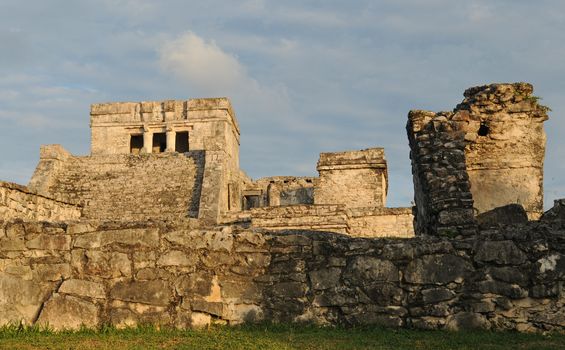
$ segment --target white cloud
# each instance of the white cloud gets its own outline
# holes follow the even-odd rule
[[[486,4],[482,4],[477,2],[470,4],[468,10],[468,18],[473,22],[482,22],[491,19],[493,16],[492,10]]]
[[[195,91],[202,97],[228,96],[236,106],[236,110],[245,112],[254,111],[247,116],[254,115],[278,120],[289,113],[290,109],[285,85],[272,86],[264,86],[248,74],[246,67],[239,61],[235,55],[226,52],[213,41],[207,41],[192,32],[188,32],[175,39],[165,42],[159,51],[159,64],[162,70],[176,78],[180,83]]]
[[[194,86],[197,90],[202,91],[220,93],[235,91],[243,85],[252,84],[257,84],[254,80],[248,77],[245,69],[239,62],[236,57],[225,52],[212,41],[208,42],[190,31],[176,39],[165,43],[159,52],[160,58],[160,64],[163,70],[184,80]]]

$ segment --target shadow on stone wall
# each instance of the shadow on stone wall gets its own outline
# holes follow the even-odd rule
[[[187,157],[193,159],[196,169],[195,180],[187,179],[187,181],[194,181],[194,186],[193,190],[192,195],[189,202],[188,217],[191,218],[198,218],[199,212],[200,200],[202,191],[202,187],[204,175],[205,159],[205,151],[193,151],[186,153]]]

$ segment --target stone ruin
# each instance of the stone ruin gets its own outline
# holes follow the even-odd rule
[[[239,167],[239,125],[228,98],[91,105],[91,155],[75,157],[58,145],[41,146],[40,161],[28,186],[0,182],[0,325],[10,323],[45,325],[58,329],[112,325],[123,327],[146,323],[183,327],[263,321],[355,325],[364,324],[431,329],[511,329],[521,331],[565,330],[565,201],[557,200],[553,209],[543,214],[543,165],[545,141],[543,126],[549,108],[540,105],[529,83],[483,85],[466,90],[464,100],[451,112],[410,111],[407,126],[415,194],[414,208],[387,208],[388,172],[383,148],[321,154],[317,166],[319,177],[278,176],[252,180]]]
[[[465,99],[451,112],[436,113],[417,110],[409,112],[407,128],[410,145],[415,194],[417,231],[423,233],[432,232],[475,234],[476,217],[497,208],[512,204],[520,204],[530,220],[538,220],[543,212],[543,166],[546,138],[542,123],[548,119],[548,108],[538,104],[538,98],[532,96],[533,88],[529,83],[497,84],[474,87],[464,91]]]

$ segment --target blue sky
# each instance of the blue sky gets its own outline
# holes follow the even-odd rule
[[[315,166],[319,152],[385,147],[390,175],[389,206],[408,206],[413,196],[405,123],[409,109],[450,110],[459,102],[466,87],[494,82],[528,81],[535,85],[535,92],[553,111],[546,125],[548,140],[545,170],[546,207],[557,197],[565,197],[565,133],[565,41],[565,1],[478,0],[288,1],[247,0],[238,1],[124,0],[42,1],[0,0],[0,179],[26,184],[36,166],[40,144],[59,143],[76,155],[89,153],[89,104],[98,102],[151,100],[219,96],[230,96],[241,126],[241,166],[252,178],[275,175],[316,175]]]

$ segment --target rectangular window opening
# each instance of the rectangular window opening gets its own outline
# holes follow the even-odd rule
[[[176,134],[175,151],[180,153],[184,153],[189,151],[189,137],[188,132],[177,132]]]
[[[143,147],[143,135],[139,134],[140,135],[131,135],[130,142],[130,153],[135,155],[139,155]]]
[[[166,133],[154,133],[153,136],[153,141],[152,152],[155,153],[161,153],[165,152],[166,148]]]
[[[244,210],[249,210],[253,208],[259,208],[260,206],[260,196],[258,195],[245,195],[243,198],[243,206]]]

